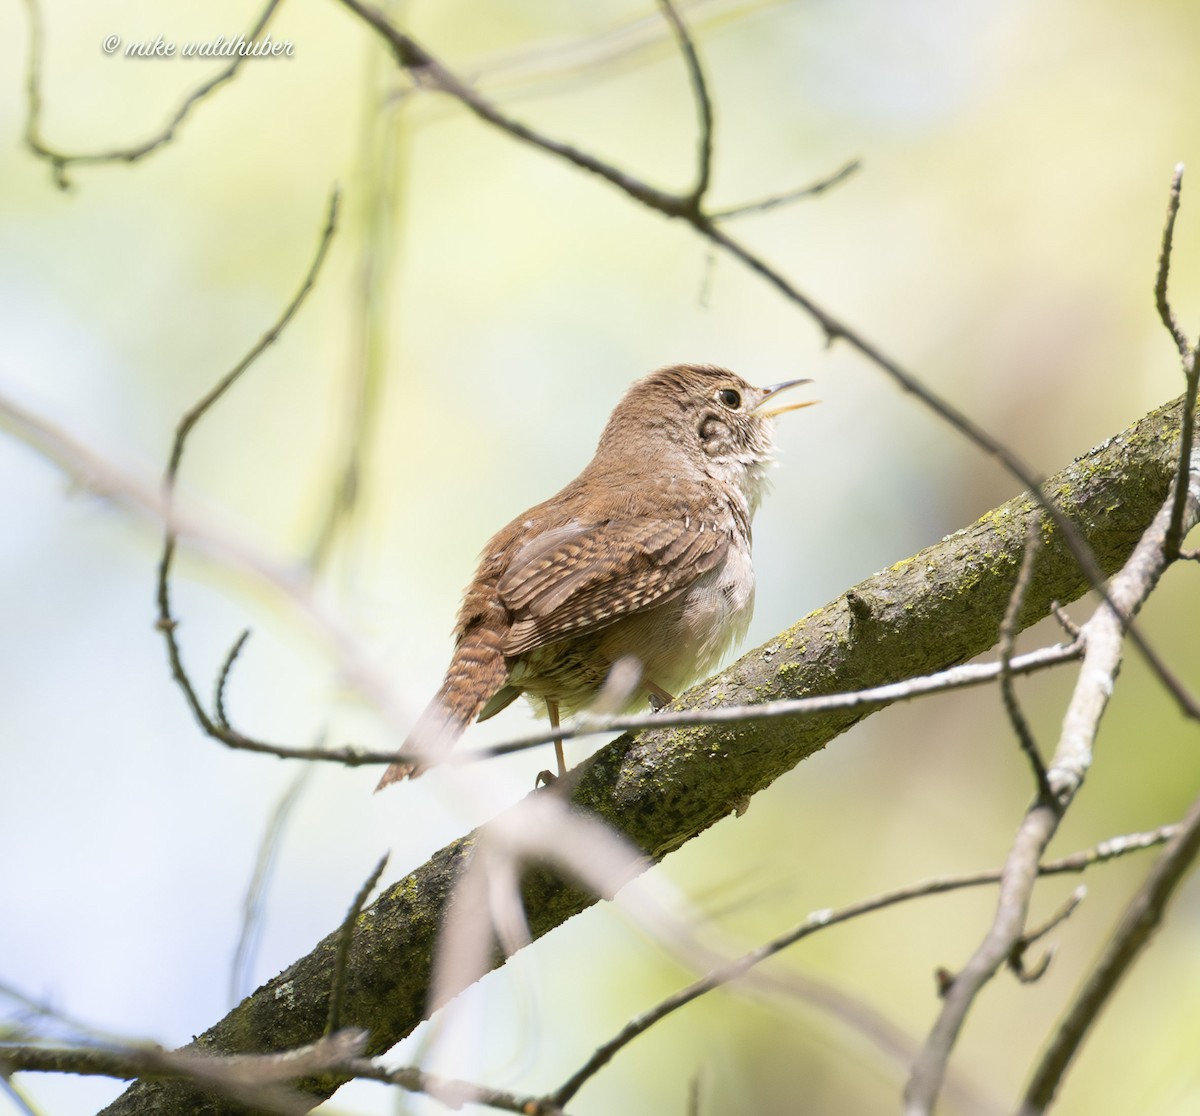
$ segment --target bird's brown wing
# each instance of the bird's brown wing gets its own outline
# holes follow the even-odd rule
[[[565,638],[609,625],[622,618],[673,598],[722,562],[730,542],[724,533],[697,525],[654,519],[629,519],[588,525],[572,524],[539,537],[519,549],[497,585],[498,594],[514,620],[503,647],[504,655],[512,657]]]

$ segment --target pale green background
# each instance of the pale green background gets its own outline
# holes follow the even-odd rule
[[[860,156],[864,170],[833,193],[731,226],[802,287],[1048,473],[1182,389],[1178,361],[1154,314],[1151,286],[1171,167],[1200,161],[1200,9],[1189,3],[700,3],[688,8],[718,108],[714,201],[728,205],[807,183]],[[399,181],[393,233],[371,250],[394,268],[384,307],[386,376],[362,503],[322,589],[413,716],[440,680],[459,592],[487,535],[582,467],[606,414],[632,377],[677,359],[723,362],[760,384],[810,374],[824,404],[782,420],[775,486],[755,525],[759,604],[750,645],[1016,493],[1014,481],[843,346],[826,351],[814,324],[731,261],[716,260],[688,229],[639,208],[599,181],[512,142],[432,94],[391,105]],[[331,184],[344,188],[344,222],[319,289],[283,339],[198,431],[184,466],[184,494],[245,543],[289,562],[303,559],[326,502],[354,350],[369,182],[362,153],[387,95],[404,87],[369,35],[335,2],[285,4],[271,31],[295,44],[295,57],[255,61],[142,164],[78,168],[66,195],[22,145],[28,21],[20,4],[0,8],[0,389],[153,482],[164,464],[175,420],[272,322],[309,262]],[[158,532],[75,490],[25,446],[0,437],[0,851],[0,978],[101,1029],[179,1045],[224,1014],[241,901],[265,818],[295,769],[276,760],[231,753],[202,737],[170,682],[151,607]],[[827,908],[924,877],[999,863],[1030,794],[1029,777],[991,691],[883,712],[756,798],[746,818],[723,822],[660,870],[747,946]],[[403,25],[518,115],[663,186],[691,179],[695,116],[683,69],[649,3],[444,2],[406,5]],[[703,1114],[894,1112],[904,1073],[839,1023],[801,1003],[720,992],[678,1014],[625,1053],[571,1105],[580,1115],[681,1113],[699,1071]],[[370,797],[376,773],[322,767],[309,782],[279,854],[252,984],[280,970],[334,926],[382,849],[393,849],[389,880],[528,790],[539,753]],[[559,1082],[623,1021],[686,981],[686,972],[609,908],[567,925],[481,987],[456,1047],[438,1055],[444,1071],[535,1092]],[[398,742],[338,678],[327,648],[278,596],[211,563],[187,560],[175,588],[184,652],[203,692],[240,627],[256,630],[228,695],[237,724],[274,740]],[[255,11],[239,4],[50,3],[45,4],[44,137],[67,151],[140,143],[214,65],[105,56],[103,38],[209,39],[249,29]],[[1073,1069],[1059,1112],[1180,1115],[1200,1109],[1200,895],[1192,882]],[[936,1012],[932,970],[965,961],[991,915],[991,894],[934,899],[819,935],[773,964],[821,977],[869,1001],[918,1039]],[[1197,740],[1134,658],[1122,674],[1091,777],[1053,852],[1176,819],[1200,782]],[[953,1065],[1006,1111],[1048,1031],[1149,862],[1146,857],[1096,872],[1046,979],[1026,988],[1003,975],[982,995]],[[1193,687],[1199,686],[1195,568],[1173,571],[1145,614],[1145,631]],[[1200,326],[1200,232],[1187,186],[1172,291],[1185,324]],[[25,1077],[21,1087],[53,1116],[91,1112],[120,1089],[111,1082]],[[1022,684],[1038,738],[1051,747],[1072,672]],[[645,19],[648,44],[588,71],[566,48]],[[328,1107],[347,1114],[437,1110],[356,1085]],[[529,726],[517,709],[468,737],[478,743]],[[1039,888],[1034,914],[1053,911],[1074,881]]]

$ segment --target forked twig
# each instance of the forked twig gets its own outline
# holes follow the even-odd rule
[[[315,254],[297,291],[275,322],[243,358],[183,416],[177,426],[163,483],[164,500],[168,513],[162,553],[158,568],[156,596],[158,611],[156,625],[166,643],[172,675],[197,721],[208,735],[237,747],[250,747],[255,743],[227,728],[223,705],[223,692],[228,673],[246,637],[239,637],[218,678],[217,691],[217,721],[211,717],[201,701],[184,667],[176,634],[177,622],[172,614],[169,589],[171,570],[177,543],[177,534],[169,514],[171,499],[188,437],[196,425],[218,401],[277,339],[299,310],[316,282],[337,226],[339,195],[336,188],[330,196],[326,221]]]
[[[43,32],[37,0],[26,0],[30,21],[25,142],[30,151],[50,164],[59,189],[67,189],[71,185],[67,172],[68,166],[117,162],[134,163],[172,141],[192,109],[222,85],[233,79],[249,55],[238,55],[223,69],[193,90],[183,101],[162,130],[139,144],[94,152],[70,153],[52,148],[41,136],[41,60],[43,45]],[[255,41],[266,28],[281,0],[269,0],[245,38]]]
[[[1030,585],[1041,538],[1040,517],[1030,517],[1021,566],[1000,627],[999,652],[1000,676],[999,686],[1004,707],[1033,773],[1039,800],[1049,803],[1054,800],[1040,751],[1016,695],[1012,667],[1012,658],[1016,636],[1019,629],[1019,618]]]

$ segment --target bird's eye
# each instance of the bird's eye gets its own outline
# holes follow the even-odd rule
[[[718,399],[724,406],[735,410],[740,407],[742,400],[741,394],[736,389],[727,388],[720,390],[717,394]]]

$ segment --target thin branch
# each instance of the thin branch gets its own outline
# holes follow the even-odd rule
[[[30,151],[50,164],[58,187],[66,190],[71,184],[66,171],[71,165],[119,162],[128,163],[136,162],[172,141],[178,130],[195,106],[224,84],[233,79],[249,55],[238,55],[223,69],[195,89],[185,98],[163,130],[137,145],[88,153],[67,153],[49,146],[41,137],[41,59],[43,47],[43,32],[37,0],[26,0],[30,18],[30,28],[27,91],[27,113],[24,140]],[[246,37],[249,41],[258,39],[279,6],[280,0],[269,0]]]
[[[802,187],[763,199],[709,212],[708,217],[715,222],[733,219],[746,215],[766,212],[778,207],[800,200],[818,196],[838,185],[860,170],[862,166],[861,160],[855,157],[832,174]]]
[[[1197,798],[1148,876],[1129,904],[1097,964],[1093,967],[1036,1068],[1025,1095],[1020,1116],[1038,1116],[1050,1105],[1072,1060],[1122,979],[1142,952],[1159,924],[1176,890],[1200,853],[1200,798]]]
[[[1004,669],[1000,662],[958,665],[935,673],[864,689],[792,699],[708,708],[676,710],[668,708],[656,713],[636,715],[601,715],[582,712],[556,730],[538,729],[488,747],[446,754],[440,761],[445,764],[460,765],[509,754],[554,741],[556,737],[566,740],[607,732],[745,722],[817,715],[841,710],[868,709],[937,693],[988,684],[1000,678]],[[1083,653],[1082,641],[1053,645],[1011,658],[1008,668],[1011,675],[1024,675],[1079,659]],[[393,760],[406,758],[403,752],[393,754]]]
[[[1041,979],[1047,970],[1055,952],[1053,944],[1032,967],[1025,963],[1025,955],[1029,947],[1048,934],[1071,916],[1086,896],[1087,890],[1084,885],[1079,885],[1055,913],[1038,929],[1027,932],[1014,946],[1008,958],[1008,967],[1021,983],[1033,983]]]
[[[485,97],[443,65],[411,37],[395,27],[381,10],[360,0],[339,0],[342,4],[375,30],[388,44],[401,68],[408,71],[418,86],[443,92],[455,98],[480,119],[535,147],[561,158],[604,179],[643,203],[672,216],[685,216],[689,213],[688,198],[651,187],[645,183],[573,145],[557,141],[520,122],[506,116]]]
[[[194,427],[209,410],[277,339],[299,310],[316,282],[336,229],[339,195],[336,188],[330,196],[326,221],[315,254],[297,291],[276,321],[243,358],[195,405],[184,415],[177,426],[163,485],[165,502],[169,508],[187,439]],[[171,671],[196,719],[207,734],[230,745],[254,750],[252,741],[214,722],[202,704],[185,670],[175,633],[177,624],[171,613],[169,590],[170,573],[177,542],[177,532],[168,518],[158,571],[157,590],[158,615],[156,625],[165,638]],[[230,656],[217,691],[223,687],[224,677],[234,659]],[[240,640],[233,653],[240,649]]]
[[[806,921],[727,964],[715,969],[630,1021],[611,1039],[599,1047],[583,1066],[547,1097],[563,1106],[622,1049],[662,1019],[711,990],[738,980],[756,965],[820,930],[915,899],[1001,882],[1004,869],[997,868],[973,873],[927,880],[860,901],[839,909],[813,912]],[[1117,838],[1037,867],[1038,876],[1047,876],[1081,872],[1093,865],[1167,842],[1179,831],[1179,826],[1171,825],[1148,832]]]
[[[1182,557],[1182,543],[1187,533],[1183,527],[1185,493],[1187,488],[1188,463],[1192,457],[1198,393],[1200,389],[1200,341],[1192,349],[1184,364],[1186,383],[1183,412],[1184,425],[1181,431],[1179,464],[1171,519],[1166,539],[1167,554],[1172,557]]]
[[[470,1102],[502,1111],[521,1114],[525,1116],[567,1116],[562,1108],[545,1098],[519,1094],[474,1083],[433,1074],[411,1067],[388,1070],[373,1061],[362,1059],[349,1061],[341,1068],[350,1077],[396,1085],[410,1092],[428,1095],[455,1110]]]
[[[705,76],[692,38],[685,23],[671,0],[659,0],[659,6],[675,37],[685,61],[696,106],[698,121],[698,143],[696,177],[689,197],[698,213],[711,182],[714,120],[712,103]]]
[[[1180,325],[1169,300],[1168,284],[1175,222],[1181,202],[1181,188],[1184,166],[1178,163],[1172,177],[1155,286],[1156,305],[1164,327],[1172,337],[1181,359],[1185,375],[1184,422],[1181,432],[1179,460],[1173,510],[1167,537],[1167,554],[1172,557],[1179,557],[1184,535],[1182,521],[1187,475],[1192,449],[1197,393],[1200,382],[1200,341],[1193,345]]]
[[[1077,640],[1081,630],[1079,625],[1074,622],[1058,601],[1052,601],[1049,609],[1059,624],[1072,640]]]
[[[1038,800],[1049,802],[1052,797],[1042,756],[1015,693],[1012,659],[1016,635],[1019,630],[1019,617],[1032,580],[1033,570],[1041,539],[1041,517],[1030,517],[1021,567],[1004,616],[1000,626],[999,640],[1000,692],[1005,709],[1034,775]]]
[[[332,1035],[340,1030],[346,967],[357,921],[369,897],[376,887],[389,859],[389,853],[384,853],[355,896],[338,934],[325,1034]]]
[[[220,668],[214,686],[214,717],[216,724],[226,729],[231,726],[225,707],[225,694],[227,683],[233,667],[245,646],[251,634],[250,629],[245,629],[233,643]]]
[[[173,488],[188,436],[199,421],[279,337],[299,310],[316,283],[337,227],[340,193],[336,187],[330,195],[325,224],[319,237],[316,252],[298,289],[275,322],[243,358],[183,416],[177,426],[164,482],[168,491]]]
[[[925,1116],[932,1112],[942,1084],[949,1056],[977,994],[1003,964],[1022,935],[1040,858],[1057,829],[1060,818],[1082,784],[1091,762],[1095,737],[1113,687],[1130,618],[1137,612],[1170,562],[1165,552],[1165,539],[1174,503],[1171,493],[1144,534],[1127,563],[1109,585],[1108,600],[1084,626],[1085,650],[1079,678],[1064,720],[1059,743],[1048,775],[1054,798],[1034,803],[1024,817],[1004,867],[996,913],[987,935],[960,973],[953,977],[945,993],[941,1010],[904,1089],[907,1116]],[[1188,484],[1185,520],[1190,527],[1200,514],[1200,477],[1197,473],[1196,484]]]
[[[1181,189],[1184,166],[1181,162],[1175,167],[1170,184],[1167,213],[1162,236],[1154,289],[1156,305],[1161,321],[1173,339],[1181,357],[1186,359],[1190,349],[1190,344],[1169,303],[1168,286],[1175,223],[1181,202]]]

